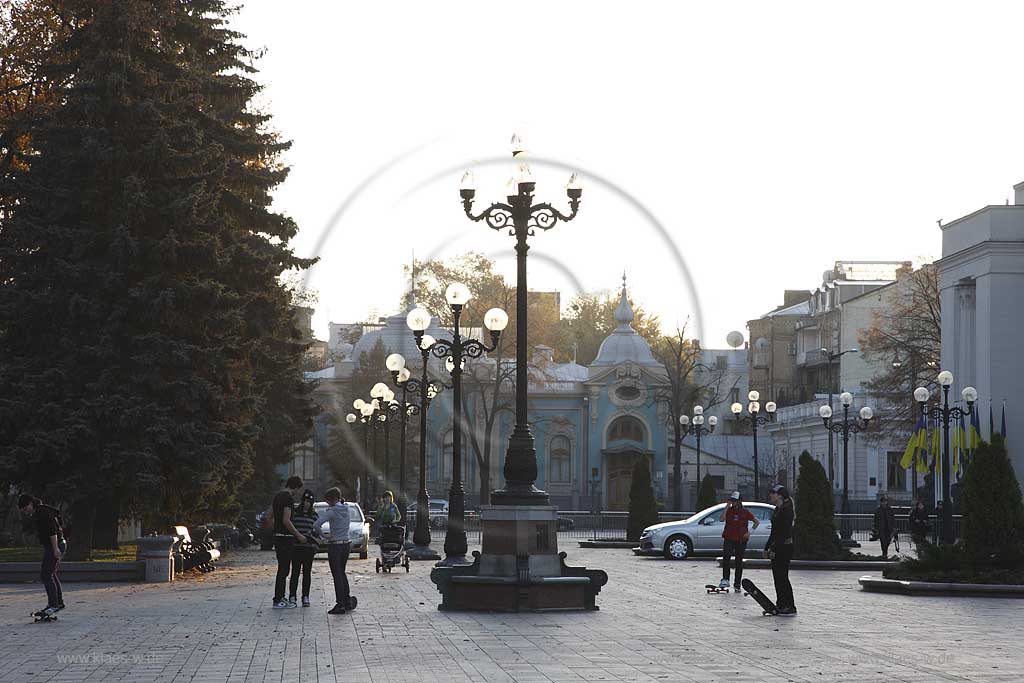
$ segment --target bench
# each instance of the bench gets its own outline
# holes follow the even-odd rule
[[[203,529],[203,537],[199,540],[193,540],[188,528],[184,526],[175,526],[175,535],[181,539],[178,549],[182,559],[181,571],[187,571],[194,568],[202,572],[209,572],[215,569],[213,565],[220,557],[221,553],[215,542],[209,540],[210,533],[208,529]]]

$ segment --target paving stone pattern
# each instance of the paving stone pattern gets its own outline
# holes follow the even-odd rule
[[[218,571],[167,584],[69,584],[65,589],[67,608],[56,623],[33,623],[29,614],[46,602],[40,584],[0,585],[0,683],[99,681],[261,681],[353,681],[408,682],[488,681],[1023,681],[1024,653],[1018,638],[1024,622],[1024,601],[1004,598],[955,598],[894,596],[862,592],[857,585],[858,572],[793,571],[799,617],[764,617],[752,599],[741,594],[706,595],[703,586],[721,578],[712,561],[675,562],[634,556],[626,550],[576,550],[567,538],[570,564],[604,568],[611,579],[598,598],[597,613],[494,614],[438,612],[439,596],[429,578],[430,563],[413,564],[412,573],[375,574],[373,561],[350,560],[348,567],[360,608],[345,616],[327,616],[332,587],[326,561],[316,561],[311,608],[271,610],[274,553],[251,550],[231,553]],[[747,575],[774,597],[770,571],[748,570]]]

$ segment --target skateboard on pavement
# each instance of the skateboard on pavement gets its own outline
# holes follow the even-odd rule
[[[55,613],[47,613],[43,611],[31,613],[34,619],[34,623],[47,622],[57,621],[57,617]]]
[[[720,586],[713,584],[706,584],[705,587],[707,594],[718,593],[729,593],[729,587],[721,588]]]
[[[761,591],[757,587],[751,580],[744,578],[742,581],[742,585],[747,594],[754,598],[761,607],[765,616],[771,615],[773,616],[778,614],[778,610],[775,604]]]

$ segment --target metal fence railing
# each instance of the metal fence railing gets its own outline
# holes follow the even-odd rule
[[[622,511],[559,511],[559,536],[568,539],[599,539],[616,540],[625,538],[629,513]],[[834,517],[837,530],[842,537],[858,541],[869,541],[872,533],[873,514],[836,514]],[[465,526],[468,544],[477,546],[480,541],[480,519],[477,513],[467,513]],[[910,541],[910,525],[906,515],[896,514],[897,532],[902,540]],[[682,520],[695,514],[690,512],[659,512],[658,522]],[[929,541],[937,537],[940,522],[933,514],[929,519]],[[959,539],[962,520],[961,515],[953,515],[954,535]],[[445,528],[434,528],[431,533],[437,538],[443,538]]]

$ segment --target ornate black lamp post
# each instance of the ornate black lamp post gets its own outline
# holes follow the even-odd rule
[[[361,489],[358,493],[361,498],[360,503],[365,510],[368,506],[368,498],[371,457],[369,450],[369,438],[370,428],[374,426],[376,419],[374,414],[376,409],[375,404],[366,402],[362,399],[355,399],[352,406],[359,414],[349,413],[346,417],[346,422],[354,427],[356,423],[361,424],[363,428],[363,473]]]
[[[850,434],[866,430],[873,416],[873,410],[867,406],[862,407],[859,412],[859,420],[856,416],[851,419],[849,414],[853,399],[852,393],[844,392],[840,396],[840,400],[843,407],[843,420],[839,422],[834,421],[832,408],[826,404],[819,407],[819,415],[822,419],[825,427],[831,434],[841,435],[843,442],[843,491],[841,512],[844,516],[849,514],[849,469],[848,446]],[[852,530],[848,518],[844,517],[841,534],[844,539],[849,539],[852,535]]]
[[[755,501],[761,500],[757,434],[758,426],[762,426],[774,421],[776,409],[776,402],[768,401],[764,406],[766,414],[760,414],[759,391],[750,391],[748,395],[747,416],[742,416],[743,406],[738,402],[731,404],[731,411],[737,421],[749,421],[752,429],[753,443],[754,483],[754,497]]]
[[[681,426],[681,432],[684,438],[687,434],[696,436],[696,447],[697,451],[696,462],[696,475],[698,486],[699,487],[701,483],[700,472],[701,440],[702,436],[713,433],[718,421],[717,416],[712,416],[707,419],[708,427],[705,427],[704,407],[698,405],[693,408],[694,417],[692,419],[688,416],[682,414],[679,418],[679,422]]]
[[[446,299],[453,313],[452,340],[435,340],[427,350],[436,357],[445,359],[447,369],[452,376],[453,396],[453,428],[452,479],[449,495],[448,523],[444,546],[445,556],[442,565],[465,564],[468,549],[464,525],[465,502],[461,468],[462,464],[462,395],[461,378],[466,359],[475,359],[495,349],[502,330],[507,326],[508,316],[503,310],[494,308],[487,311],[484,316],[484,325],[490,332],[492,342],[490,346],[473,339],[462,339],[460,326],[462,310],[471,297],[468,287],[460,283],[452,283],[446,290]],[[427,311],[417,307],[407,316],[407,323],[413,331],[419,346],[423,348],[424,332],[430,324],[431,316]],[[425,502],[418,504],[418,510],[427,508]]]
[[[837,352],[833,352],[825,348],[821,348],[820,353],[828,357],[828,405],[830,409],[833,408],[834,383],[835,379],[834,362],[840,359],[844,355],[858,352],[858,348],[852,348]],[[833,432],[830,431],[828,435],[828,465],[829,469],[828,473],[832,499],[834,505],[834,447]]]
[[[505,489],[492,492],[492,502],[496,504],[548,505],[549,495],[534,486],[538,474],[534,437],[528,421],[527,387],[528,383],[527,299],[528,295],[527,270],[528,237],[533,235],[536,228],[549,231],[559,221],[570,221],[577,215],[582,193],[582,187],[576,175],[572,173],[566,187],[570,210],[568,215],[562,213],[548,203],[534,203],[535,183],[527,163],[520,163],[514,178],[509,181],[507,203],[493,203],[479,214],[474,214],[472,210],[475,193],[475,184],[472,173],[468,172],[463,176],[460,193],[466,215],[473,221],[483,221],[494,230],[509,229],[509,234],[516,238],[517,269],[516,310],[516,423],[510,439],[504,466]],[[513,158],[524,153],[519,136],[512,136]]]
[[[422,360],[422,374],[420,379],[412,378],[404,358],[395,354],[401,361],[400,366],[397,358],[389,358],[389,367],[395,380],[403,389],[403,403],[408,393],[420,397],[418,410],[409,414],[420,414],[419,471],[419,484],[417,498],[416,520],[413,538],[414,547],[409,552],[410,558],[416,560],[433,560],[440,559],[439,555],[431,549],[431,535],[429,521],[429,497],[426,487],[426,474],[427,412],[431,401],[442,390],[439,384],[428,381],[428,362],[431,348],[435,342],[434,337],[421,333],[417,338]],[[411,326],[419,323],[414,321],[414,312],[418,317],[423,309],[413,309],[406,321]],[[403,481],[404,487],[404,474],[399,474]],[[426,323],[429,327],[429,313]]]
[[[941,543],[951,544],[955,542],[952,517],[953,513],[950,495],[950,448],[949,429],[951,424],[963,418],[970,419],[972,406],[977,400],[978,394],[975,388],[970,386],[964,388],[960,394],[967,406],[966,410],[957,406],[950,406],[948,399],[950,387],[953,383],[953,374],[948,371],[943,371],[938,374],[937,380],[942,389],[943,399],[942,404],[928,408],[927,403],[930,394],[925,387],[918,387],[914,392],[914,397],[919,403],[922,413],[941,422],[943,433],[942,476],[942,495],[943,505],[940,536]]]

